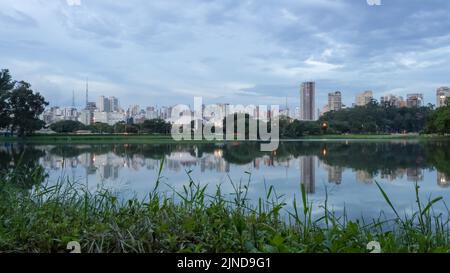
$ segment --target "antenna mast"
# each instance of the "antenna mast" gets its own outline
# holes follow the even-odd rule
[[[75,92],[73,88],[72,95],[72,107],[75,108]]]
[[[86,107],[88,107],[89,96],[88,92],[90,91],[88,91],[89,87],[88,78],[86,78]]]

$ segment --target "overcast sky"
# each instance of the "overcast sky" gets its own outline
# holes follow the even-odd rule
[[[193,96],[203,96],[205,103],[222,102],[249,104],[285,104],[286,97],[291,108],[299,105],[299,88],[302,81],[313,80],[317,83],[317,108],[325,105],[327,92],[342,90],[345,104],[352,105],[356,93],[366,90],[373,90],[377,99],[384,94],[391,93],[405,96],[412,92],[424,92],[426,102],[435,103],[435,91],[437,87],[450,84],[450,0],[381,0],[382,6],[369,6],[365,0],[178,0],[0,0],[0,68],[9,68],[15,79],[28,81],[54,105],[70,105],[74,88],[78,107],[84,105],[84,81],[89,76],[91,100],[96,101],[99,94],[118,96],[123,107],[133,104],[146,105],[171,105],[179,103],[193,104]]]

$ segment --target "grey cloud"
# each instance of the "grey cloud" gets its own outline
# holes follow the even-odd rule
[[[24,27],[28,28],[37,27],[38,25],[37,21],[34,18],[27,14],[23,12],[16,10],[12,10],[8,13],[4,11],[0,11],[0,21],[1,21],[7,25],[14,25],[20,27]]]

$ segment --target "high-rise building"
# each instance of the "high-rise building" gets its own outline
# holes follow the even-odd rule
[[[100,96],[99,99],[97,107],[99,112],[119,112],[120,108],[119,107],[119,102],[117,98],[113,96],[112,96],[108,98],[104,96]]]
[[[446,101],[449,97],[450,99],[450,87],[441,87],[437,89],[437,95],[436,93],[437,98],[437,102],[436,107],[440,107],[445,106]]]
[[[338,111],[342,109],[342,95],[340,91],[335,91],[337,92],[329,93],[328,96],[328,107],[329,111]]]
[[[301,88],[300,96],[301,116],[301,120],[315,120],[315,82],[303,82]]]
[[[86,108],[86,110],[89,110],[93,112],[94,111],[97,109],[96,104],[95,102],[88,102]]]
[[[129,115],[132,117],[137,116],[141,111],[140,106],[138,105],[132,105],[131,107],[130,105],[128,112],[129,110]]]
[[[358,106],[364,106],[370,103],[373,98],[373,92],[371,91],[364,91],[364,92],[357,94],[356,97],[355,105]]]
[[[383,96],[381,97],[380,102],[382,105],[388,105],[394,107],[405,107],[407,106],[405,100],[404,102],[404,98],[401,96],[394,96],[396,95],[388,94],[390,95]]]
[[[110,97],[109,98],[110,108],[110,112],[118,112],[119,110],[119,102],[117,98],[113,96],[112,96]]]
[[[413,108],[422,107],[423,105],[423,94],[417,93],[415,94],[408,94],[407,97],[406,103],[407,107]]]
[[[100,96],[99,99],[97,106],[99,112],[111,112],[110,104],[109,99],[104,96]]]
[[[93,122],[93,113],[90,111],[86,109],[81,111],[79,116],[77,120],[85,125],[91,125]]]

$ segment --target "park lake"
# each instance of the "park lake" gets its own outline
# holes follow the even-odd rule
[[[147,194],[153,190],[157,181],[162,160],[164,160],[158,191],[165,192],[182,191],[184,186],[191,180],[202,185],[208,185],[207,192],[213,194],[220,184],[223,193],[233,198],[236,186],[248,186],[248,198],[252,202],[265,197],[272,185],[274,195],[287,204],[286,209],[291,209],[294,198],[300,199],[302,183],[308,195],[308,199],[315,209],[313,213],[321,214],[320,208],[327,200],[329,208],[338,214],[346,214],[349,218],[356,219],[362,218],[369,219],[379,217],[381,212],[389,214],[391,210],[377,187],[375,181],[381,185],[399,212],[404,213],[415,211],[416,201],[414,187],[416,183],[420,186],[420,193],[423,200],[442,196],[444,201],[432,208],[437,212],[447,212],[444,203],[450,201],[450,141],[418,140],[327,140],[282,142],[278,150],[270,153],[260,151],[257,143],[216,143],[188,144],[174,143],[152,144],[40,144],[2,143],[0,147],[0,166],[3,170],[20,165],[31,171],[41,165],[48,175],[42,183],[51,184],[62,180],[74,181],[93,192],[100,188],[110,189],[125,199],[136,197],[144,200]],[[31,190],[38,185],[19,185]]]

